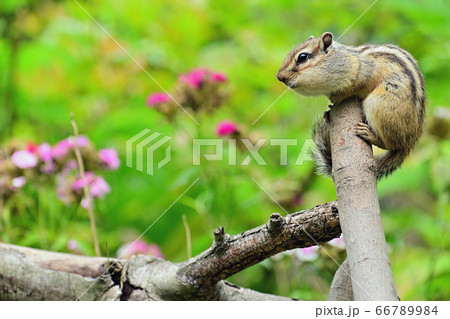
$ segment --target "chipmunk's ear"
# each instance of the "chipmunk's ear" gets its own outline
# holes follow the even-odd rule
[[[311,35],[307,40],[311,40],[314,39],[314,36]]]
[[[331,45],[333,40],[333,36],[332,33],[328,32],[326,32],[322,34],[320,38],[320,49],[326,52],[327,52],[327,50]]]

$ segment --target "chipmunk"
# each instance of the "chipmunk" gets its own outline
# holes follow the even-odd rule
[[[326,31],[318,38],[311,37],[296,47],[287,55],[276,76],[278,80],[298,93],[309,96],[326,95],[334,105],[349,97],[355,95],[361,99],[366,123],[357,123],[354,133],[369,143],[388,151],[375,157],[377,180],[390,174],[401,165],[421,135],[425,115],[426,99],[423,76],[414,58],[406,51],[394,45],[374,45],[368,44],[357,47],[346,46],[334,41],[332,33]],[[312,135],[317,148],[314,155],[320,173],[331,175],[331,151],[329,131],[329,121],[325,118],[313,126]]]

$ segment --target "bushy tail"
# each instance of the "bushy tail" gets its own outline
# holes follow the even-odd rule
[[[387,151],[382,154],[375,156],[376,168],[377,168],[376,173],[377,180],[382,179],[380,178],[386,177],[392,173],[398,168],[399,168],[411,150],[399,149],[397,150],[391,150]]]
[[[332,163],[331,154],[330,129],[329,122],[325,118],[314,122],[311,133],[316,147],[316,149],[313,153],[314,159],[316,163],[318,173],[331,176]],[[411,150],[407,149],[400,149],[398,150],[389,150],[375,157],[376,167],[376,176],[378,180],[389,175],[398,168],[399,168]]]
[[[313,152],[313,156],[317,167],[318,174],[327,175],[331,176],[331,171],[332,165],[331,154],[330,131],[329,123],[326,118],[314,121],[311,133],[313,140],[315,144],[316,148]]]

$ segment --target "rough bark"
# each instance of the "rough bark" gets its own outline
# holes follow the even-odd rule
[[[113,283],[110,276],[102,276],[97,282],[93,278],[100,278],[104,263],[104,258],[85,257],[44,251],[0,243],[0,300],[75,300],[86,291],[80,300],[95,300],[99,296],[105,293]]]
[[[50,252],[0,243],[0,300],[292,300],[288,298],[266,294],[235,286],[222,280],[229,276],[280,252],[291,249],[305,247],[328,241],[340,235],[339,217],[336,202],[331,202],[283,217],[278,214],[272,214],[269,222],[261,226],[234,236],[225,235],[223,228],[216,229],[213,246],[199,255],[179,264],[174,263],[149,256],[135,256],[128,260],[118,260],[99,257],[89,257]]]
[[[224,279],[244,269],[280,252],[291,249],[312,246],[338,237],[341,232],[337,211],[336,201],[317,206],[312,209],[299,212],[289,215],[285,219],[278,214],[272,214],[268,223],[252,230],[246,231],[236,236],[229,236],[223,232],[222,228],[216,229],[213,247],[183,264],[178,273],[182,281],[191,286],[196,288],[196,293],[208,295],[219,280]]]
[[[377,186],[374,171],[374,161],[371,146],[363,140],[355,135],[354,128],[357,123],[364,121],[361,104],[357,97],[352,97],[333,107],[330,112],[332,157],[332,175],[335,185],[340,211],[340,218],[346,246],[353,292],[355,300],[398,300],[391,270],[383,228],[377,193]]]

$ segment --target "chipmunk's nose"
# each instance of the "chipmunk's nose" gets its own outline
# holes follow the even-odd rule
[[[281,82],[285,83],[287,79],[284,75],[280,73],[280,71],[276,74],[276,78]]]

